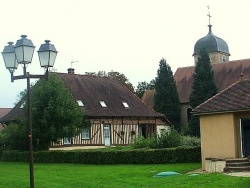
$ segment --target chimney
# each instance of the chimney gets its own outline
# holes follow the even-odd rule
[[[68,68],[67,71],[68,69],[68,74],[75,74],[74,70],[76,69],[72,68]]]

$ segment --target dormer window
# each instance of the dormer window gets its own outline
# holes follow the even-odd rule
[[[84,105],[82,101],[81,100],[77,100],[78,105],[79,107],[83,107]]]
[[[129,106],[127,102],[122,102],[122,103],[125,108],[129,108]]]
[[[100,105],[104,108],[107,108],[107,106],[104,101],[99,101]]]

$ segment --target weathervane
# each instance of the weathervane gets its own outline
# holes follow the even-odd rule
[[[209,18],[209,27],[210,25],[210,20],[211,16],[210,13],[209,6],[207,6],[208,10],[208,14],[207,15]]]

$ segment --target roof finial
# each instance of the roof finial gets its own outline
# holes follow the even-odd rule
[[[208,14],[207,15],[209,18],[209,23],[208,28],[209,26],[209,32],[211,32],[211,29],[212,25],[210,24],[210,20],[212,16],[210,14],[209,6],[207,6],[208,10]]]

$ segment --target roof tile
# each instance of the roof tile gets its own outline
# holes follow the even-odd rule
[[[196,114],[209,113],[220,112],[231,111],[246,110],[250,109],[250,80],[244,80],[244,79],[238,81],[219,93],[213,97],[204,102],[194,109],[194,113]]]

